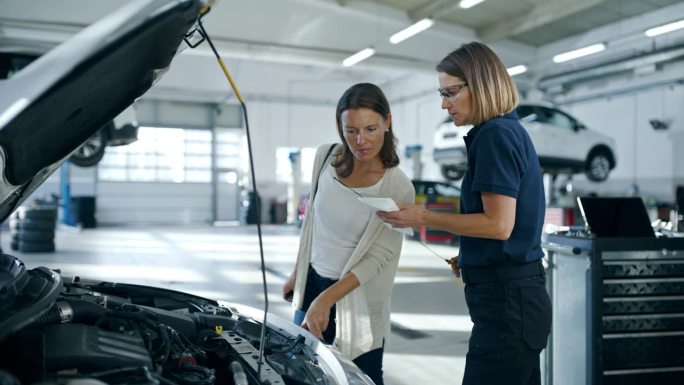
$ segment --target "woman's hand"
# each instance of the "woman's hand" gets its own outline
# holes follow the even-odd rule
[[[390,224],[394,227],[401,228],[412,227],[416,228],[426,224],[426,214],[427,210],[421,205],[409,204],[398,205],[399,211],[388,212],[382,211],[377,211],[376,215],[385,222]]]
[[[329,320],[330,310],[332,305],[326,303],[319,295],[311,304],[301,325],[304,328],[310,331],[310,333],[320,339],[323,339],[323,332],[327,329]]]
[[[296,281],[296,275],[294,271],[293,271],[291,275],[289,276],[282,289],[282,294],[284,299],[289,302],[292,302],[293,298],[293,294],[294,288]]]

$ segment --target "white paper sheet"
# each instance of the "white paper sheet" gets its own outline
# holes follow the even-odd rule
[[[358,197],[358,200],[374,209],[374,211],[388,211],[386,212],[398,211],[399,209],[395,202],[392,198],[370,197]],[[412,228],[395,228],[386,222],[385,225],[392,229],[401,233],[412,237],[414,233]]]

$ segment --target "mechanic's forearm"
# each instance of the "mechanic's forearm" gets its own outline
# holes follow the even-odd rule
[[[493,219],[484,213],[470,214],[447,214],[426,210],[424,214],[424,223],[429,227],[444,230],[459,235],[471,237],[505,240],[510,236],[510,230],[507,230],[505,225],[502,221]]]
[[[337,282],[321,293],[317,299],[324,302],[327,305],[331,307],[354,289],[360,286],[360,282],[354,273],[349,272]]]

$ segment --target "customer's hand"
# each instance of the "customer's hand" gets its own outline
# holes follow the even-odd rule
[[[458,260],[459,256],[456,256],[446,261],[450,266],[453,274],[457,277],[461,277],[461,274],[460,269],[458,265]]]
[[[294,270],[293,272],[288,278],[288,279],[283,286],[282,290],[282,294],[284,299],[289,302],[292,302],[293,298],[293,293],[296,280],[296,276]]]
[[[388,212],[382,211],[377,211],[376,214],[379,218],[385,222],[390,224],[394,227],[400,228],[413,227],[419,227],[425,224],[425,216],[426,210],[422,205],[408,204],[398,205],[399,211]]]
[[[323,339],[323,333],[327,328],[328,326],[330,310],[332,306],[326,303],[318,296],[311,304],[301,325],[304,328],[310,331],[310,333],[320,339]]]

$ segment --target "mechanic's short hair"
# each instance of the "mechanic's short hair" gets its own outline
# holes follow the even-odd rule
[[[467,83],[473,99],[473,124],[477,124],[512,111],[518,106],[518,93],[516,85],[498,56],[485,44],[478,42],[472,42],[463,45],[449,54],[436,66],[436,70],[461,79]]]

